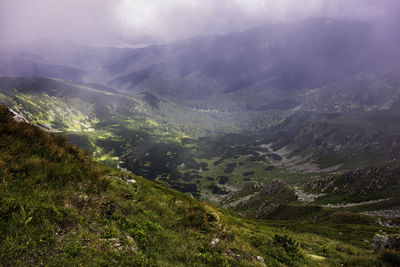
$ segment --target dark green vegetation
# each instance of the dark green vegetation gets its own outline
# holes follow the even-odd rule
[[[387,94],[380,93],[381,101],[373,107],[359,100],[358,96],[354,97],[359,103],[342,104],[343,109],[350,106],[343,112],[328,113],[310,101],[322,102],[319,95],[330,88],[312,91],[304,104],[294,114],[267,130],[255,123],[250,129],[242,126],[233,113],[214,111],[203,111],[163,101],[151,94],[145,93],[129,96],[99,85],[77,83],[45,78],[0,78],[0,101],[21,114],[29,121],[50,131],[62,131],[69,139],[95,158],[110,166],[123,168],[151,180],[162,180],[179,190],[207,200],[220,201],[230,192],[245,182],[252,181],[265,182],[278,178],[292,185],[300,185],[313,176],[328,174],[339,169],[350,169],[367,166],[399,157],[400,145],[399,138],[400,128],[399,105],[396,101],[397,84],[390,75],[372,76],[365,74],[346,79],[340,85],[336,84],[334,88],[351,84],[360,88],[368,85],[373,98],[383,88],[376,84],[385,84]],[[337,108],[342,101],[322,97],[328,101],[334,101]],[[342,97],[351,100],[348,92],[343,92]],[[317,109],[311,112],[310,105]]]
[[[257,221],[240,218],[220,208],[216,208],[154,182],[95,163],[79,149],[71,145],[60,135],[47,133],[40,129],[23,122],[16,123],[8,109],[0,105],[0,166],[1,176],[0,199],[0,260],[3,265],[23,266],[44,264],[51,266],[74,265],[119,266],[262,266],[256,256],[262,256],[269,266],[293,265],[298,266],[310,265],[317,266],[365,266],[382,264],[372,252],[372,244],[362,240],[372,240],[372,236],[382,228],[374,225],[348,225],[339,221],[328,224],[321,223],[317,225],[310,221],[299,222]],[[391,256],[385,254],[380,257],[386,259]],[[392,229],[383,229],[388,232],[397,232]]]
[[[10,78],[2,77],[0,81],[0,101],[21,114],[30,122],[50,131],[63,131],[68,139],[101,161],[109,165],[121,167],[152,180],[157,179],[166,181],[173,187],[183,192],[189,192],[196,196],[223,195],[230,190],[225,186],[236,186],[247,180],[263,181],[278,177],[293,183],[306,179],[309,175],[298,174],[279,167],[271,169],[270,165],[280,161],[280,156],[267,149],[263,142],[248,135],[235,133],[239,126],[234,123],[231,115],[224,113],[204,112],[161,101],[149,93],[138,94],[132,97],[124,95],[107,88],[92,84],[80,84],[60,80],[41,78]]]
[[[319,172],[330,172],[340,168],[354,168],[396,158],[400,149],[398,105],[392,101],[389,109],[384,106],[368,112],[354,111],[330,113],[323,113],[300,110],[282,122],[266,131],[262,130],[250,135],[229,113],[219,112],[205,112],[158,100],[155,96],[145,93],[132,96],[127,96],[107,88],[92,84],[80,84],[57,80],[41,78],[0,78],[0,98],[2,102],[21,114],[31,122],[49,130],[61,130],[74,143],[85,149],[89,154],[111,166],[119,166],[150,179],[162,179],[178,190],[209,199],[213,196],[223,196],[232,189],[228,186],[236,187],[247,181],[258,181],[265,182],[277,177],[291,184],[299,184]],[[375,86],[374,92],[381,88]],[[374,81],[367,80],[367,85]]]

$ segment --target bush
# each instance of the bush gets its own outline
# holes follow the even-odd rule
[[[207,214],[207,212],[203,207],[199,206],[190,206],[192,207],[184,208],[186,209],[182,212],[184,215],[180,222],[183,226],[187,227],[196,228],[194,229],[208,230],[209,228]]]
[[[299,252],[298,247],[299,245],[300,244],[290,237],[289,237],[286,235],[279,235],[275,234],[274,239],[275,244],[277,244],[283,247],[285,251],[289,254],[295,254]]]
[[[299,243],[292,238],[286,235],[281,235],[275,234],[274,239],[274,243],[282,248],[283,250],[278,249],[271,255],[279,261],[292,266],[294,261],[301,260],[303,257],[299,250]]]

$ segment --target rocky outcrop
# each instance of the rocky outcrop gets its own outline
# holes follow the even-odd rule
[[[13,119],[17,122],[24,122],[28,123],[28,120],[26,119],[20,114],[12,109],[9,108],[9,110],[12,114],[13,115]]]
[[[232,208],[238,211],[243,212],[250,216],[258,218],[263,218],[272,212],[282,204],[298,200],[294,190],[289,185],[282,181],[277,179],[267,182],[269,183],[252,182],[248,182],[236,191],[231,193],[224,199],[223,203],[226,208]]]
[[[377,252],[378,252],[383,249],[391,249],[400,250],[400,235],[392,235],[376,234],[373,239],[374,243],[374,251]]]
[[[370,168],[358,169],[352,171],[348,171],[341,174],[333,175],[322,178],[315,178],[310,180],[304,187],[306,192],[319,193],[323,193],[327,194],[332,193],[341,193],[351,195],[365,195],[391,188],[400,187],[400,161],[394,161],[383,165]]]
[[[225,206],[230,207],[243,205],[251,199],[258,198],[263,201],[268,200],[272,202],[288,202],[294,200],[298,200],[294,190],[290,188],[288,184],[278,179],[271,180],[267,183],[255,182],[248,182],[244,184],[236,191],[232,192],[225,198],[223,202]]]

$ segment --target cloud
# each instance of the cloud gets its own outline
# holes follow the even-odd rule
[[[116,18],[112,13],[113,8],[112,1],[102,0],[4,0],[0,0],[0,41],[13,40],[24,40],[34,38],[57,38],[86,39],[100,36],[111,31],[117,27]]]
[[[399,1],[395,0],[0,0],[0,42],[9,40],[13,41],[34,38],[62,38],[89,42],[121,38],[134,40],[148,35],[158,40],[167,41],[184,38],[194,35],[209,33],[220,33],[241,30],[265,23],[274,22],[298,21],[315,16],[341,17],[354,19],[375,20],[389,16],[397,16],[393,11],[393,7],[398,7]]]

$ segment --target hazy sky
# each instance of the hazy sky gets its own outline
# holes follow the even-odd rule
[[[139,39],[143,36],[149,36],[158,41],[167,41],[184,38],[194,35],[208,33],[220,33],[243,29],[269,22],[299,21],[309,17],[318,16],[340,17],[369,20],[389,17],[398,13],[392,11],[398,9],[400,0],[0,0],[0,42],[21,40],[33,38],[62,38],[87,42],[91,41],[98,42],[114,39]]]

